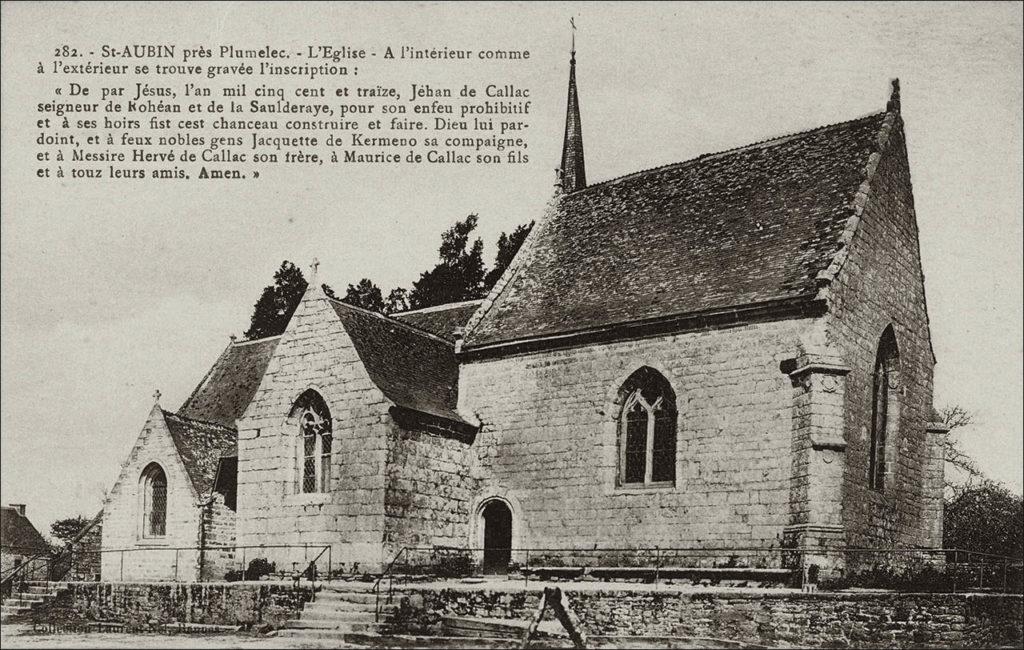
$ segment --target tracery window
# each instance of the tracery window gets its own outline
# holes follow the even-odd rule
[[[674,392],[666,379],[654,369],[645,366],[632,374],[619,391],[621,407],[619,419],[619,484],[626,485],[671,484],[675,481],[677,417]]]
[[[298,492],[305,493],[328,492],[331,484],[332,424],[329,410],[323,399],[316,391],[307,390],[298,399],[293,406],[290,417],[297,419],[299,429],[298,434],[298,459],[299,463]]]
[[[899,352],[893,328],[889,325],[883,333],[878,346],[873,374],[872,389],[872,414],[869,456],[869,485],[872,490],[884,491],[887,469],[887,450],[890,445],[890,440],[896,438],[898,426]]]
[[[143,537],[161,537],[166,535],[167,503],[167,480],[163,469],[155,462],[146,467],[142,474],[143,494],[143,520],[142,524]]]

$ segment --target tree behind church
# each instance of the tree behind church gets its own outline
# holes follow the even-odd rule
[[[89,524],[91,520],[83,516],[79,515],[78,516],[65,518],[54,521],[51,525],[50,533],[52,537],[60,541],[64,545],[66,545],[75,539],[82,530]]]
[[[340,300],[362,308],[386,314],[481,298],[492,288],[515,256],[534,224],[519,225],[510,233],[501,233],[494,267],[488,272],[483,261],[483,241],[477,237],[470,246],[470,236],[479,221],[477,215],[473,213],[444,232],[439,250],[439,262],[431,269],[422,273],[411,291],[400,287],[391,290],[386,299],[379,287],[368,278],[364,278],[354,285],[349,284],[345,295]],[[286,260],[274,274],[274,284],[265,287],[254,307],[250,325],[244,336],[250,340],[283,334],[306,289],[307,283],[300,268]],[[324,283],[323,289],[330,298],[338,299],[330,287]]]
[[[368,278],[364,278],[355,285],[349,284],[347,290],[345,297],[341,299],[343,302],[372,311],[386,313],[385,306],[385,302],[380,288]]]
[[[485,287],[488,292],[496,284],[519,250],[532,229],[534,222],[532,221],[528,224],[520,224],[509,234],[502,232],[497,243],[498,250],[495,261],[495,266],[487,274],[485,280]]]
[[[439,250],[440,261],[431,269],[422,273],[419,280],[415,281],[409,296],[410,308],[417,309],[448,303],[481,298],[486,294],[485,279],[486,272],[483,257],[483,241],[477,237],[470,246],[470,235],[477,225],[479,217],[475,214],[471,214],[464,220],[458,222],[442,234],[442,241]]]
[[[301,270],[286,259],[274,275],[274,284],[265,287],[259,299],[255,304],[250,326],[244,335],[249,340],[282,334],[308,286]]]

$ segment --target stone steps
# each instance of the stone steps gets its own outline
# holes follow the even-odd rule
[[[333,586],[325,588],[316,594],[316,600],[306,604],[298,618],[288,621],[278,634],[285,637],[294,637],[310,639],[343,639],[345,634],[362,634],[376,638],[380,630],[376,615],[377,597],[376,593],[359,587],[351,588],[341,587]]]
[[[361,603],[373,606],[377,603],[377,596],[375,593],[355,592],[347,592],[326,589],[317,593],[316,602],[328,602],[341,601],[355,603]]]
[[[47,602],[58,595],[62,591],[66,589],[67,583],[51,583],[43,581],[26,581],[28,590],[23,592],[16,592],[10,597],[6,598],[0,606],[0,621],[5,622],[16,617],[29,614],[37,607]]]
[[[520,640],[506,639],[478,638],[435,636],[380,635],[336,630],[302,630],[284,629],[277,633],[278,637],[341,642],[363,647],[400,648],[449,648],[464,649],[519,648],[521,644]]]
[[[316,609],[310,610],[309,605],[302,611],[301,621],[326,621],[349,622],[376,622],[376,615],[374,611],[354,611],[352,612],[327,609]]]
[[[373,622],[352,622],[340,620],[331,620],[319,619],[313,620],[299,619],[290,621],[279,633],[287,632],[295,633],[299,636],[304,636],[309,632],[317,633],[325,631],[333,631],[343,633],[379,634],[380,626]]]

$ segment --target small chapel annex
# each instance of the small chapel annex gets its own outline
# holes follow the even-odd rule
[[[104,555],[103,580],[220,578],[239,558],[221,547],[264,545],[279,563],[304,561],[303,548],[329,547],[335,569],[377,571],[405,547],[484,549],[485,564],[498,571],[516,549],[671,548],[721,550],[748,548],[938,547],[942,539],[943,433],[932,406],[933,358],[898,81],[884,111],[597,183],[587,183],[574,54],[570,64],[566,127],[557,193],[506,272],[485,299],[384,316],[325,296],[315,276],[282,336],[230,343],[179,410],[154,406],[105,504],[103,538]]]

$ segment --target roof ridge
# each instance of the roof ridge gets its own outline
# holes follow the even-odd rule
[[[795,138],[812,134],[847,125],[870,118],[886,115],[888,111],[878,111],[855,118],[781,135],[747,144],[715,152],[704,153],[692,158],[632,172],[595,183],[577,191],[566,194],[567,197],[581,195],[592,189],[613,184],[628,179],[646,174],[671,168],[681,168],[688,165],[755,148],[761,148],[787,142]]]
[[[264,342],[273,339],[277,339],[281,338],[284,334],[280,334],[276,335],[268,336],[262,338],[238,341],[233,341],[229,342],[229,347],[238,347],[253,344]]]
[[[397,325],[411,331],[411,333],[415,334],[443,343],[449,347],[454,347],[453,343],[428,331],[387,315],[350,304],[339,299],[326,296],[328,300],[334,303],[364,314],[383,320],[387,323]]]
[[[188,416],[176,412],[172,412],[161,409],[165,417],[170,416],[177,419],[209,425],[227,431],[237,433],[237,428],[229,426],[216,422]]]
[[[478,304],[483,302],[484,298],[478,298],[469,300],[459,301],[415,309],[411,309],[399,312],[393,312],[389,317],[393,318],[398,315],[403,315],[415,313],[427,313],[445,310],[467,305],[474,303]]]

